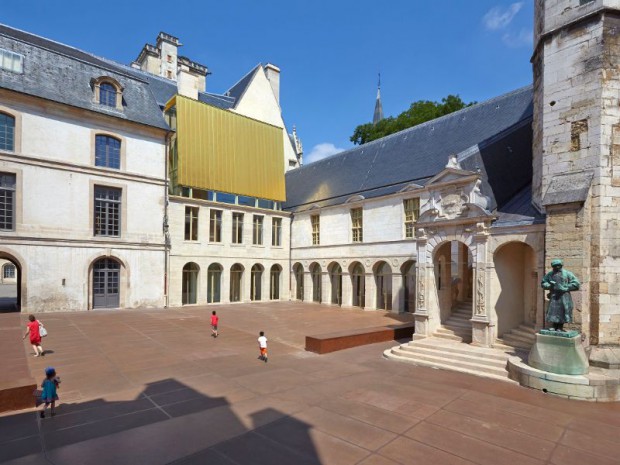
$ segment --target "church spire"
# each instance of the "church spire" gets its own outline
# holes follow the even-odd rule
[[[379,72],[378,79],[378,87],[376,100],[374,113],[373,120],[373,125],[376,125],[379,121],[383,119],[383,112],[381,100],[380,89],[380,74]]]

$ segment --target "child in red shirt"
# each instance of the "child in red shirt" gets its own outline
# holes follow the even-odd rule
[[[216,311],[212,311],[211,321],[212,335],[214,338],[218,337],[218,324],[219,318],[216,314]]]
[[[24,340],[29,334],[30,342],[35,352],[34,356],[36,357],[44,355],[44,351],[41,345],[41,339],[40,328],[41,324],[33,315],[29,315],[29,321],[26,332],[23,337]]]

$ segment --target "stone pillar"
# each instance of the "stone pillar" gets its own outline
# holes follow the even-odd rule
[[[431,258],[427,250],[428,238],[424,229],[421,228],[417,230],[417,255],[418,259],[416,262],[416,287],[415,310],[414,316],[415,320],[415,333],[414,338],[422,338],[431,336],[440,324],[439,312],[437,308],[434,316],[429,311],[429,280],[432,275],[432,270],[433,264],[428,262]]]
[[[353,300],[353,292],[351,280],[351,275],[343,270],[342,275],[342,306],[352,306]]]
[[[312,278],[310,272],[304,270],[303,277],[303,302],[312,302],[313,288]]]
[[[487,262],[488,258],[488,226],[484,223],[477,223],[477,232],[474,236],[474,240],[473,244],[474,264],[473,316],[471,320],[472,326],[472,344],[490,348],[495,341],[495,325],[490,316],[490,311],[488,304],[490,297],[491,270],[493,266]]]
[[[370,310],[377,310],[377,288],[374,275],[372,271],[365,274],[365,303],[364,308]]]
[[[321,277],[321,302],[329,304],[331,303],[331,283],[330,276],[328,272],[322,272]]]
[[[252,278],[251,273],[251,268],[246,268],[243,273],[241,281],[241,285],[242,293],[240,301],[243,302],[251,302],[251,282]]]
[[[404,285],[403,278],[401,273],[392,273],[392,313],[400,313],[404,312]]]
[[[221,275],[220,292],[221,293],[220,298],[221,303],[230,303],[230,268],[224,268]]]

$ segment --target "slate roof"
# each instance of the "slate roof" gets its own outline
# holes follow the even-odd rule
[[[237,102],[243,95],[247,89],[253,78],[256,73],[262,68],[262,64],[259,63],[227,91],[225,95],[232,98]]]
[[[450,154],[457,154],[463,169],[482,172],[483,181],[482,192],[492,197],[492,206],[500,209],[531,182],[532,158],[532,86],[528,86],[462,110],[337,154],[286,173],[287,200],[283,207],[289,211],[303,211],[315,204],[321,207],[342,204],[351,196],[358,194],[368,198],[377,197],[394,193],[411,183],[424,185],[435,175],[444,169]]]
[[[23,74],[0,70],[0,87],[122,119],[162,129],[168,129],[160,109],[150,88],[149,81],[140,77],[129,67],[112,62],[69,46],[0,24],[0,47],[24,55]],[[101,76],[109,76],[118,81],[123,88],[123,111],[93,103],[92,80]]]

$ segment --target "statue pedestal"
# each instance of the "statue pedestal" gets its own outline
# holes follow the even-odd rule
[[[532,348],[529,355],[528,364],[532,367],[544,371],[557,374],[570,375],[582,375],[588,373],[589,363],[584,349],[581,342],[580,334],[576,332],[564,333],[545,330],[541,330],[542,334],[536,333],[536,342]]]

